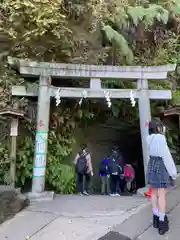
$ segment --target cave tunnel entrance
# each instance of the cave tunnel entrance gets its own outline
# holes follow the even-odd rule
[[[116,142],[122,152],[124,158],[126,163],[132,164],[136,171],[136,175],[137,187],[138,188],[144,187],[145,183],[144,178],[144,167],[142,153],[142,148],[140,131],[132,132],[131,133],[132,129],[128,129],[128,127],[123,130],[125,131],[120,132],[119,141]]]
[[[88,128],[85,134],[84,142],[87,143],[91,153],[92,153],[92,160],[94,168],[96,173],[94,177],[93,176],[93,181],[92,185],[96,186],[94,190],[96,192],[100,192],[100,179],[98,175],[98,169],[100,161],[111,153],[112,148],[114,145],[118,145],[126,163],[132,164],[136,168],[136,173],[137,189],[145,186],[144,172],[142,152],[141,138],[139,126],[138,124],[135,129],[129,128],[126,124],[121,129],[117,126],[106,123],[107,124],[98,123]],[[117,119],[114,120],[117,122]]]

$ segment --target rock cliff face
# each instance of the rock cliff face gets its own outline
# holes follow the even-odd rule
[[[14,215],[24,208],[24,207],[28,205],[28,200],[15,189],[12,188],[7,186],[0,186],[0,224],[6,220],[10,219],[10,218],[14,217]]]

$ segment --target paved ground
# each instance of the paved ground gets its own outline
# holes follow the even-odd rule
[[[162,237],[157,234],[157,230],[152,228],[152,218],[151,207],[148,201],[142,197],[114,197],[92,196],[88,197],[72,196],[57,196],[54,201],[33,203],[25,210],[20,213],[14,218],[1,225],[0,230],[0,240],[23,240],[27,239],[34,240],[93,240],[123,240],[127,239],[131,240],[163,240],[167,239],[172,240],[179,240],[180,232],[180,223],[179,219],[180,213],[180,180],[179,178],[177,187],[168,194],[167,206],[170,220],[170,229],[169,233]],[[130,238],[123,238],[122,235],[129,237]],[[106,237],[102,237],[107,233],[108,233]]]
[[[153,239],[158,240],[179,240],[180,238],[180,223],[179,219],[180,213],[180,202],[169,214],[170,226],[170,230],[166,235],[162,236],[158,235],[156,230],[152,227],[151,227],[140,236],[139,235],[138,240],[149,240]]]
[[[122,222],[132,215],[144,208],[147,202],[144,198],[138,197],[123,197],[95,196],[84,197],[76,196],[57,196],[55,200],[50,202],[44,202],[34,203],[27,209],[20,213],[13,219],[3,224],[0,228],[0,240],[22,240],[26,239],[37,240],[71,240],[75,239],[82,240],[96,240],[107,232],[110,231],[113,226]]]
[[[152,227],[152,224],[148,225],[150,226],[144,230],[136,239],[139,240],[153,240],[151,239],[160,240],[179,240],[180,238],[180,223],[179,219],[180,213],[180,176],[179,176],[176,182],[176,187],[168,194],[167,199],[167,207],[168,215],[170,222],[170,230],[166,235],[162,236],[158,235],[157,230]],[[145,208],[147,209],[146,210],[144,209],[141,211],[147,211],[150,206]],[[135,216],[138,217],[138,216],[140,213]]]

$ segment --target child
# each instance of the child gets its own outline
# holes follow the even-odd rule
[[[108,168],[109,163],[109,159],[107,158],[106,158],[100,163],[99,170],[99,174],[101,178],[101,194],[104,195],[108,194],[108,196],[110,192],[109,187],[109,166]]]
[[[126,185],[126,190],[129,192],[132,190],[135,177],[135,172],[133,167],[131,166],[133,165],[127,164],[124,166],[124,177]]]
[[[177,176],[177,172],[176,167],[172,158],[169,148],[168,148],[166,139],[164,135],[164,128],[162,122],[155,119],[150,122],[149,127],[149,131],[150,135],[147,137],[147,141],[149,154],[149,160],[147,172],[147,178],[148,184],[152,185],[152,192],[151,199],[153,215],[153,226],[158,229],[160,235],[164,235],[169,229],[169,224],[168,219],[166,215],[166,194],[168,189],[173,185],[173,181]]]
[[[134,179],[131,184],[131,191],[132,193],[136,193],[137,191],[137,174],[138,160],[137,162],[136,160],[131,163],[131,164],[134,170],[134,175],[135,175]]]

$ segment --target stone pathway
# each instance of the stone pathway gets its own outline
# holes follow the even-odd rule
[[[138,240],[149,240],[153,239],[158,240],[179,240],[180,238],[180,223],[179,219],[180,213],[180,203],[170,212],[169,216],[170,224],[170,231],[166,234],[164,236],[160,236],[157,232],[157,230],[152,227],[151,227],[140,236],[139,236]],[[180,199],[179,200],[180,202]]]
[[[147,203],[146,207],[141,209],[137,214],[133,214],[131,217],[117,225],[112,229],[112,231],[98,239],[99,240],[150,240],[154,239],[157,240],[164,239],[175,240],[179,240],[180,232],[180,222],[178,221],[180,212],[180,178],[179,176],[176,182],[176,187],[174,188],[168,193],[167,198],[167,209],[168,215],[170,222],[170,231],[164,236],[159,236],[157,230],[152,228],[152,212],[151,205]]]
[[[145,198],[136,196],[130,197],[125,197],[93,196],[85,197],[67,195],[69,196],[57,196],[54,201],[33,203],[26,209],[18,214],[12,219],[2,224],[0,228],[0,239],[3,240],[52,240],[101,240],[154,240],[179,240],[180,232],[180,221],[178,220],[180,215],[180,178],[178,181],[178,186],[168,194],[167,208],[168,208],[170,223],[170,231],[164,236],[159,236],[156,230],[152,228],[152,218],[151,207],[149,203]]]
[[[4,223],[0,228],[0,240],[23,240],[27,239],[36,240],[71,240],[75,239],[82,240],[96,240],[112,229],[114,225],[119,224],[145,207],[148,203],[146,199],[139,197],[114,197],[114,198],[107,196],[92,196],[86,197],[74,196],[68,195],[70,196],[57,196],[54,201],[33,203],[25,210],[21,212],[14,218]]]

